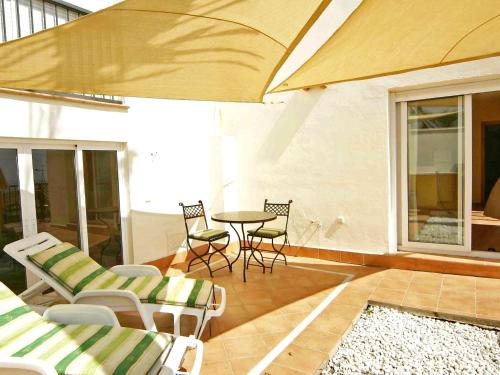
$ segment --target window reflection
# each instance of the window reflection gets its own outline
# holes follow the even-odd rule
[[[463,235],[464,164],[463,145],[464,140],[463,125],[463,97],[451,97],[437,99],[408,102],[408,215],[409,219],[408,236],[409,241],[431,243],[462,245],[464,240]]]
[[[33,166],[33,171],[35,187],[35,198],[37,221],[37,228],[38,232],[47,232],[52,234],[56,237],[65,242],[69,242],[81,247],[78,220],[78,206],[76,182],[75,161],[75,151],[69,150],[32,150]]]
[[[14,149],[0,149],[0,280],[16,293],[19,293],[26,289],[26,280],[24,267],[15,261],[2,250],[6,245],[23,237],[23,233],[21,213],[21,207],[17,158],[17,151]]]
[[[92,258],[104,266],[109,267],[123,263],[122,252],[122,244],[121,221],[119,202],[119,197],[117,151],[83,151],[85,190],[85,198],[86,202],[89,245],[89,252]]]

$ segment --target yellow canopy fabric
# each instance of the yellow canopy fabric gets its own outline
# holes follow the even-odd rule
[[[253,102],[259,102],[275,74],[293,49],[331,0],[127,0],[113,6],[52,29],[0,45],[0,87],[63,92],[158,98]]]
[[[500,56],[500,0],[364,0],[345,22],[321,48],[300,68],[271,92],[277,92],[354,80],[370,78],[496,56]]]

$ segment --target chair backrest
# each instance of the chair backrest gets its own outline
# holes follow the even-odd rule
[[[208,225],[205,213],[203,202],[199,199],[198,204],[192,205],[184,205],[182,202],[178,204],[182,207],[183,211],[184,223],[185,223],[186,233],[189,234],[188,221],[193,219],[204,218],[205,228],[208,229]]]
[[[289,199],[288,203],[272,203],[268,202],[268,199],[265,199],[264,206],[264,211],[267,212],[273,213],[279,217],[279,216],[284,217],[286,217],[285,231],[287,229],[289,217],[291,203],[294,201],[290,200]]]

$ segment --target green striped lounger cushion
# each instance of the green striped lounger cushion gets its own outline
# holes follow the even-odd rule
[[[4,284],[0,283],[0,357],[21,357],[41,360],[56,369],[58,374],[84,375],[97,374],[101,375],[146,374],[156,363],[163,352],[170,351],[173,344],[174,338],[168,334],[144,331],[136,329],[94,325],[72,325],[58,324],[45,320],[8,289]]]
[[[174,305],[199,308],[206,308],[213,288],[213,282],[200,279],[192,279],[180,277],[152,276],[132,277],[120,276],[104,268],[78,248],[68,243],[63,243],[29,256],[29,259],[39,267],[56,279],[67,289],[75,295],[82,291],[99,290],[129,290],[135,293],[143,303],[150,303]]]

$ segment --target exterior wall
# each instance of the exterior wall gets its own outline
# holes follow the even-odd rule
[[[268,96],[264,105],[226,104],[221,106],[225,134],[235,138],[238,157],[238,184],[240,191],[239,204],[242,209],[260,207],[264,198],[279,200],[294,199],[294,208],[291,220],[291,243],[300,246],[378,253],[394,250],[390,245],[391,233],[395,231],[390,219],[391,206],[390,202],[391,190],[389,106],[389,94],[392,89],[452,81],[458,81],[500,74],[500,58],[485,60],[369,80],[333,85],[325,89],[315,89]],[[340,215],[346,219],[346,224],[340,224],[337,219]]]

